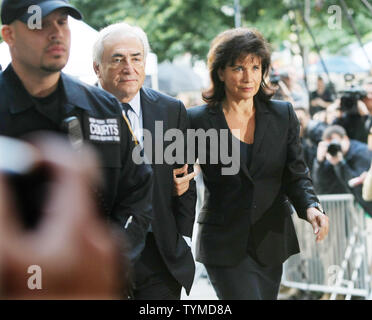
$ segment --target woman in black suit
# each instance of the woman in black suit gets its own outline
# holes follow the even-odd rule
[[[303,161],[299,135],[299,124],[292,107],[290,103],[270,100],[272,92],[265,81],[270,65],[270,51],[268,45],[258,31],[244,28],[239,28],[226,31],[216,37],[212,43],[208,58],[211,82],[211,88],[202,95],[207,104],[188,110],[192,129],[217,130],[218,143],[206,142],[206,150],[196,150],[201,165],[205,187],[204,203],[197,219],[199,224],[196,247],[196,260],[204,264],[216,293],[220,299],[276,299],[281,279],[283,262],[291,255],[299,252],[299,246],[291,217],[292,211],[292,203],[298,215],[312,224],[317,241],[321,241],[328,233],[328,217],[324,215],[318,200],[314,192],[308,169]],[[218,154],[218,163],[209,161],[219,153],[218,146],[225,146],[232,158],[231,169],[235,162],[238,166],[238,173],[231,175],[224,175],[221,169],[228,167]],[[221,132],[228,132],[228,141],[221,141],[224,137]],[[199,158],[206,158],[204,162]]]

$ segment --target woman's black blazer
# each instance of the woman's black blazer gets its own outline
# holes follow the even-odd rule
[[[196,139],[196,158],[205,152],[207,163],[201,165],[205,190],[204,202],[198,217],[199,226],[196,243],[196,260],[205,264],[224,266],[234,266],[246,256],[248,248],[253,257],[262,265],[271,266],[283,263],[289,256],[299,252],[299,246],[291,215],[294,207],[300,218],[306,219],[306,209],[315,202],[319,202],[313,188],[308,169],[305,164],[299,139],[299,123],[290,103],[272,100],[266,103],[255,98],[256,116],[256,125],[252,158],[249,168],[240,157],[232,157],[239,167],[238,173],[231,175],[221,175],[221,168],[230,166],[219,157],[217,163],[212,164],[208,163],[211,151],[216,152],[216,146],[207,139],[206,150],[201,150],[200,137]],[[210,107],[204,105],[188,109],[191,129],[226,129],[231,140],[232,135],[229,129],[221,107]],[[235,150],[230,142],[228,148],[229,152]]]

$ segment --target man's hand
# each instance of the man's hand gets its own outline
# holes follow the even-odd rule
[[[317,152],[317,161],[319,162],[323,162],[325,160],[329,143],[325,141],[320,141],[318,145]]]
[[[323,108],[327,108],[328,104],[328,103],[319,97],[316,98],[311,101],[311,105],[314,106],[319,106]]]
[[[368,171],[364,171],[360,176],[350,179],[348,182],[349,187],[353,188],[355,187],[363,184],[365,179],[366,179]]]
[[[317,208],[312,207],[307,209],[307,221],[311,224],[313,228],[314,234],[316,234],[316,242],[320,243],[320,241],[324,240],[328,233],[329,229],[329,221],[328,217],[317,209]]]
[[[363,101],[359,100],[358,99],[357,105],[358,111],[360,116],[367,116],[369,115],[369,111],[367,106]]]
[[[188,174],[188,166],[186,163],[182,168],[174,169],[173,172],[174,186],[174,190],[173,195],[176,196],[180,196],[185,193],[188,189],[190,180],[191,180],[196,176],[196,172],[194,171]]]
[[[336,165],[340,163],[344,158],[342,152],[338,152],[336,156],[332,156],[332,155],[328,153],[326,154],[326,158],[331,164],[335,166]]]

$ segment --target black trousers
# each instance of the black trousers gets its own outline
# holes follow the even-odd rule
[[[174,277],[172,276],[162,258],[156,244],[154,236],[152,232],[148,232],[144,251],[143,251],[139,260],[134,267],[135,285],[132,298],[136,300],[179,300],[181,296],[181,291],[182,287]]]
[[[236,266],[228,267],[205,265],[209,278],[215,290],[217,295],[220,300],[276,300],[278,295],[282,273],[282,264],[274,267],[265,267],[259,264],[248,254],[247,257]]]

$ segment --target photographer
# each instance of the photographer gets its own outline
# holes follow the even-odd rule
[[[272,99],[286,101],[290,102],[294,106],[301,106],[307,108],[309,107],[309,101],[308,95],[304,87],[302,80],[296,78],[296,73],[293,71],[288,72],[284,71],[279,72],[273,71],[270,76],[270,81],[273,86],[276,87],[276,91]]]
[[[340,104],[341,116],[334,121],[333,125],[339,125],[345,128],[346,132],[350,139],[358,140],[364,143],[367,143],[368,135],[368,131],[366,127],[366,122],[368,121],[369,115],[368,109],[366,105],[363,101],[366,97],[366,92],[361,87],[351,86],[345,90],[341,92]],[[353,78],[353,75],[345,75],[345,80],[350,82]]]
[[[317,156],[314,162],[312,175],[316,191],[320,194],[332,194],[353,193],[356,199],[370,215],[372,212],[372,205],[365,202],[362,198],[361,185],[353,188],[348,185],[349,180],[359,176],[370,168],[371,153],[368,149],[367,145],[361,142],[355,140],[349,139],[344,128],[336,125],[328,127],[324,132],[322,141],[318,144]]]
[[[363,88],[365,91],[365,95],[362,99],[363,103],[365,104],[369,114],[365,124],[365,128],[368,133],[368,146],[371,151],[372,149],[372,77],[368,77],[370,78],[365,79],[363,83]]]
[[[313,162],[316,157],[317,151],[317,147],[318,143],[322,140],[322,136],[323,132],[328,125],[324,122],[313,120],[311,118],[308,110],[302,107],[293,107],[300,124],[300,138],[303,149],[304,159],[311,172],[312,170]]]
[[[276,89],[276,91],[273,97],[274,100],[288,101],[292,103],[292,105],[295,105],[294,99],[293,99],[290,91],[287,85],[285,80],[287,80],[287,84],[289,78],[287,73],[279,72],[273,70],[270,75],[270,82]]]
[[[329,86],[326,86],[326,85],[322,77],[318,76],[317,81],[317,89],[310,94],[310,113],[312,117],[316,112],[326,110],[329,105],[333,102],[334,98],[331,90]]]

